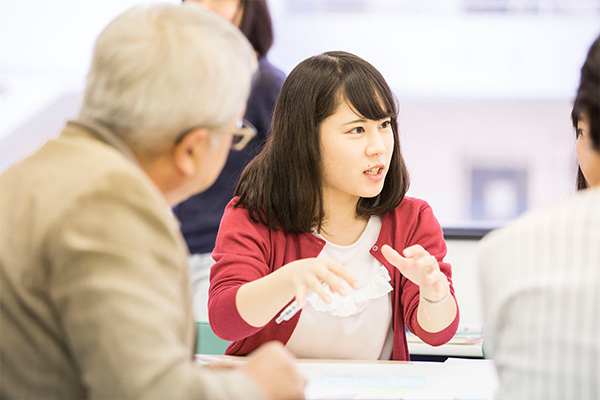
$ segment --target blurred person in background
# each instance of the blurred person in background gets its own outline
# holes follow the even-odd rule
[[[292,357],[276,342],[259,349],[247,363],[237,369],[220,364],[208,369],[194,362],[195,334],[187,261],[188,252],[170,207],[214,183],[233,144],[239,148],[254,132],[236,126],[245,108],[257,59],[244,36],[229,23],[198,6],[153,5],[131,9],[113,20],[97,38],[79,118],[69,121],[58,138],[48,141],[37,153],[7,169],[0,177],[0,326],[0,398],[224,399],[303,398],[304,379],[295,370]]]
[[[272,23],[266,0],[186,0],[185,3],[199,3],[221,16],[240,29],[252,45],[258,60],[258,70],[254,78],[244,118],[251,125],[256,128],[257,136],[241,151],[231,150],[226,164],[214,185],[207,190],[188,199],[175,207],[174,212],[181,224],[181,231],[187,243],[191,256],[189,260],[193,294],[194,313],[197,321],[208,321],[207,304],[210,268],[214,262],[211,256],[224,209],[233,196],[234,190],[244,167],[260,152],[270,132],[270,125],[275,104],[285,77],[284,73],[272,65],[266,57],[274,41]]]
[[[500,399],[600,399],[600,125],[600,36],[591,47],[581,71],[581,78],[572,113],[577,139],[577,156],[580,168],[579,191],[544,208],[529,212],[514,223],[487,235],[480,244],[480,277],[482,288],[486,338],[486,352],[494,359],[500,378]]]

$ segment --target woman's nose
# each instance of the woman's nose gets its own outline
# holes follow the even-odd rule
[[[378,130],[374,130],[369,132],[367,136],[367,141],[368,141],[366,150],[366,154],[370,156],[372,155],[376,155],[384,153],[386,149],[386,144]]]

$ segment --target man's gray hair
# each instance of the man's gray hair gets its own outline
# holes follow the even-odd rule
[[[257,67],[256,56],[247,40],[234,25],[196,4],[154,5],[136,7],[125,12],[110,23],[98,37],[87,79],[87,85],[80,115],[97,121],[113,129],[134,151],[155,152],[176,139],[179,133],[196,126],[227,124],[242,114],[249,94],[252,77]]]

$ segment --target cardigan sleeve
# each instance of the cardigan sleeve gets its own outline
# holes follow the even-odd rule
[[[259,223],[255,223],[249,218],[247,209],[243,207],[233,207],[236,197],[226,207],[220,226],[214,250],[212,254],[216,263],[211,267],[208,307],[208,314],[211,327],[217,336],[229,341],[237,341],[252,335],[261,329],[248,324],[239,314],[236,304],[236,298],[237,292],[242,285],[266,276],[271,272],[269,267],[270,249],[270,231],[267,227]]]
[[[425,203],[419,210],[416,222],[411,235],[408,238],[408,247],[419,244],[438,261],[441,272],[447,277],[451,296],[456,302],[452,278],[452,273],[450,264],[443,261],[447,251],[441,227],[434,214],[430,206]],[[459,311],[457,307],[457,314],[454,320],[442,331],[433,333],[425,331],[419,324],[417,318],[417,313],[420,297],[420,291],[418,286],[403,276],[401,277],[402,286],[402,303],[404,306],[405,320],[410,331],[427,343],[434,346],[438,346],[448,342],[453,337],[457,330],[459,321]]]

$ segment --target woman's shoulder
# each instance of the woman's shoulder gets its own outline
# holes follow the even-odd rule
[[[236,196],[230,200],[225,209],[221,222],[221,227],[225,226],[227,229],[244,230],[250,230],[258,232],[264,236],[269,235],[272,230],[258,219],[258,216],[251,216],[249,210],[245,204],[239,204],[240,197]]]
[[[431,208],[428,202],[422,199],[414,197],[405,196],[399,205],[390,212],[393,214],[405,214],[408,212],[417,214],[426,209],[430,209]]]
[[[571,235],[577,230],[584,230],[599,226],[596,222],[600,223],[600,210],[598,206],[600,199],[600,188],[580,190],[545,205],[528,211],[509,223],[487,234],[481,241],[487,249],[489,243],[499,242],[510,243],[515,243],[523,240],[523,237],[534,237],[537,244],[544,240],[552,240],[566,231]]]
[[[246,206],[242,204],[239,204],[240,197],[235,195],[229,202],[226,206],[224,212],[223,216],[223,220],[232,220],[237,223],[245,223],[243,222],[254,223],[250,217],[249,212]]]
[[[272,234],[271,229],[256,219],[251,217],[248,209],[245,205],[237,204],[240,198],[236,196],[226,205],[219,227],[219,236],[223,237],[239,237],[240,235],[247,238],[251,237],[257,240],[264,241],[268,241]]]
[[[272,229],[256,218],[252,218],[247,207],[242,204],[236,204],[239,200],[239,196],[235,196],[226,207],[221,222],[219,230],[220,234],[226,231],[228,235],[243,235],[247,237],[252,237],[257,240],[267,241],[281,245],[285,247],[284,243],[291,241],[310,246],[316,245],[322,247],[324,242],[311,233],[294,233],[286,231],[283,229]]]
[[[413,197],[405,196],[400,204],[395,208],[383,216],[383,220],[386,225],[390,223],[404,225],[402,226],[423,225],[428,225],[432,223],[437,226],[439,223],[436,218],[431,207],[428,202],[422,199]]]
[[[401,238],[407,238],[426,247],[432,241],[439,242],[442,235],[442,228],[431,207],[425,200],[412,197],[405,197],[397,207],[383,216],[382,224],[382,230],[389,232],[396,232],[392,234]]]

